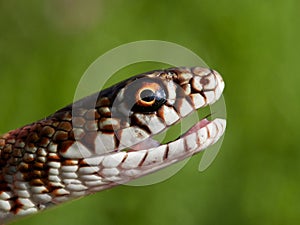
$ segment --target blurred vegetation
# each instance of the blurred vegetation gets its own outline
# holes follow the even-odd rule
[[[204,59],[208,65],[217,70],[222,74],[226,82],[225,96],[228,114],[228,127],[221,151],[211,167],[202,173],[197,170],[201,156],[194,156],[181,171],[168,180],[158,184],[142,187],[121,186],[63,205],[33,216],[16,221],[15,225],[30,225],[51,223],[51,225],[74,224],[170,224],[174,225],[219,224],[290,224],[298,224],[300,220],[300,197],[299,190],[300,154],[298,141],[300,122],[299,124],[300,71],[298,67],[300,56],[300,41],[299,18],[300,2],[295,0],[248,0],[154,1],[130,1],[64,0],[51,0],[8,1],[0,0],[0,99],[1,103],[0,118],[0,134],[44,117],[71,102],[78,82],[86,69],[98,56],[121,44],[137,40],[154,39],[175,42],[192,50]]]

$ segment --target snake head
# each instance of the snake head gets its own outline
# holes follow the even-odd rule
[[[123,86],[115,85],[119,88],[113,88],[110,90],[118,90],[118,93],[111,93],[111,106],[109,109],[111,113],[109,119],[102,119],[102,128],[108,128],[102,130],[102,137],[107,140],[105,136],[107,132],[112,132],[115,137],[109,148],[106,143],[104,149],[100,151],[109,152],[115,150],[119,151],[126,148],[133,149],[146,147],[150,147],[149,142],[154,143],[150,138],[154,135],[160,133],[169,127],[175,124],[196,110],[215,103],[221,97],[224,87],[224,82],[220,74],[213,70],[199,67],[193,68],[172,68],[164,70],[158,70],[135,76],[123,82]],[[156,142],[153,147],[158,145]]]

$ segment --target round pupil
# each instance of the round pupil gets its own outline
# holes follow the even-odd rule
[[[143,101],[150,102],[154,100],[155,98],[155,94],[152,90],[146,89],[147,90],[143,90],[140,94],[140,97]]]

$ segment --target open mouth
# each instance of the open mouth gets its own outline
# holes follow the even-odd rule
[[[141,159],[139,162],[139,167],[143,167],[146,169],[154,170],[155,166],[163,166],[163,167],[171,162],[173,163],[179,161],[183,159],[191,156],[207,148],[217,142],[224,133],[226,126],[226,119],[219,119],[209,120],[204,118],[191,127],[191,128],[174,140],[167,143],[163,144],[153,138],[149,138],[144,141],[137,144],[126,150],[127,154],[137,155],[136,156],[145,154],[143,158],[137,157]]]
[[[207,138],[212,138],[217,140],[213,141],[214,144],[224,132],[226,125],[226,120],[222,119],[208,120],[206,117],[195,124],[189,129],[184,133],[180,135],[172,141],[187,138],[188,136],[193,134],[197,134],[198,132],[203,133],[203,129],[204,130],[210,131],[207,134]],[[153,138],[149,138],[127,149],[122,150],[125,151],[137,151],[145,149],[154,148],[159,146],[163,144],[159,141]],[[206,141],[205,136],[202,135],[199,141],[199,146],[201,141],[203,143]],[[168,142],[164,144],[168,144],[172,142],[173,141]]]

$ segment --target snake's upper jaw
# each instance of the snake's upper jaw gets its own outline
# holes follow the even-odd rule
[[[212,71],[212,72],[216,77],[218,85],[218,88],[216,90],[216,99],[218,100],[221,96],[225,87],[225,84],[222,77],[221,76],[217,71],[213,70]]]
[[[197,75],[192,78],[191,85],[195,92],[190,94],[190,98],[191,98],[196,109],[202,108],[208,105],[211,105],[215,103],[221,96],[223,92],[225,85],[225,84],[221,76],[217,71],[209,69],[201,68],[197,69],[194,69],[194,73],[198,73],[198,77]]]
[[[134,124],[147,129],[149,133],[145,132],[139,128],[134,131],[127,132],[121,131],[120,134],[120,141],[123,145],[119,146],[119,150],[132,151],[140,150],[158,147],[162,144],[152,139],[152,136],[161,132],[179,121],[188,115],[197,110],[213,104],[220,99],[225,86],[224,82],[221,76],[217,71],[206,68],[198,67],[192,68],[181,68],[169,69],[160,75],[163,79],[165,77],[170,79],[164,79],[162,83],[165,88],[165,92],[168,93],[168,98],[166,104],[161,106],[156,113],[147,114],[136,112],[131,118]],[[208,121],[207,119],[203,119],[196,124],[187,132],[178,139],[183,138],[192,133],[196,133],[200,130],[214,125],[216,121]],[[219,119],[217,123],[220,129],[218,130],[219,136],[222,136],[226,125],[226,121]],[[131,135],[135,132],[140,135]]]
[[[188,95],[194,106],[193,110],[189,108],[184,106],[184,101],[177,105],[177,110],[182,117],[184,117],[189,114],[193,111],[200,109],[213,104],[220,99],[225,86],[224,82],[221,76],[217,71],[203,68],[194,68],[194,74],[197,74],[190,81],[191,87],[195,90]],[[216,142],[224,133],[226,125],[226,119],[215,119],[211,121],[206,118],[204,118],[192,126],[190,129],[175,140],[166,144],[168,145],[173,142],[180,140],[191,139],[192,136],[195,140],[194,134],[197,136],[198,147],[197,148],[201,150]],[[130,147],[128,151],[135,151],[152,148],[156,148],[162,145],[160,142],[155,140],[150,136],[149,138]],[[162,117],[167,120],[167,119],[172,117],[172,115],[169,111],[165,113],[166,107],[163,107],[161,114]]]

